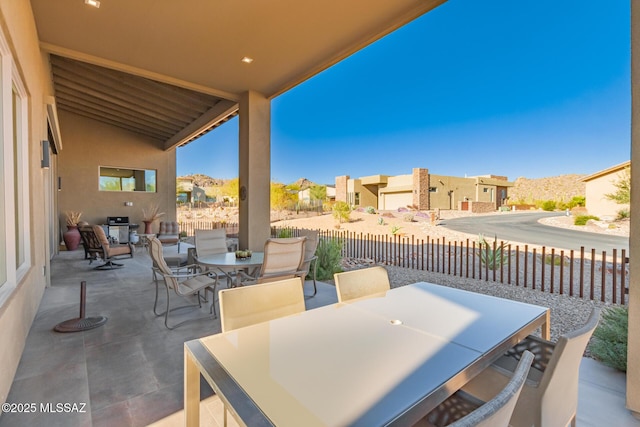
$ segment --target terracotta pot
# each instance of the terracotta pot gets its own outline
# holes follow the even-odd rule
[[[153,234],[152,227],[152,225],[153,221],[143,221],[145,225],[145,229],[144,234]]]
[[[63,238],[66,247],[68,251],[72,251],[77,249],[79,245],[81,240],[81,236],[78,230],[77,226],[67,226],[67,231],[63,233]]]

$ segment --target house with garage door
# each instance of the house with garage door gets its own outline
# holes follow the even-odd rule
[[[351,179],[348,175],[336,177],[336,201],[344,201],[355,207],[361,207],[372,206],[379,210],[395,210],[406,207],[412,207],[422,210],[440,209],[453,210],[494,211],[506,204],[509,196],[508,189],[514,185],[505,176],[487,175],[468,177],[459,177],[431,174],[427,168],[414,168],[411,174],[391,176],[387,175],[374,175]]]

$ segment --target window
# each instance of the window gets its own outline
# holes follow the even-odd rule
[[[104,167],[100,166],[99,191],[123,191],[156,192],[156,170],[144,170],[109,167]]]
[[[429,191],[430,193],[434,193],[438,192],[438,188],[436,187],[429,187]]]
[[[487,193],[488,192],[488,188],[486,187],[484,187],[483,190],[484,193]]]
[[[0,183],[0,255],[0,307],[10,295],[12,291],[30,269],[30,226],[29,215],[30,211],[28,137],[28,100],[27,93],[17,69],[14,64],[4,36],[0,32],[0,105],[8,108],[0,108],[0,133],[8,137],[0,139],[0,173],[4,178]]]
[[[355,206],[359,206],[360,204],[360,194],[361,193],[357,192],[355,194],[354,204]]]

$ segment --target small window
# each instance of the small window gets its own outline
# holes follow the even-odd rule
[[[429,192],[432,193],[436,193],[438,189],[436,188],[438,187],[429,187]]]
[[[156,192],[156,170],[142,170],[122,168],[106,167],[100,167],[99,191],[120,191],[125,192],[129,191],[144,192]]]
[[[356,192],[355,195],[354,205],[357,206],[361,205],[360,204],[360,193],[358,192]]]
[[[483,192],[486,193],[488,192],[488,188],[486,186],[484,189],[483,187]]]

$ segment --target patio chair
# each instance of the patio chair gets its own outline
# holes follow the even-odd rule
[[[133,258],[134,253],[134,249],[131,243],[116,245],[111,245],[103,229],[100,225],[84,225],[78,228],[82,239],[85,251],[85,258],[89,257],[91,263],[99,258],[103,260],[104,264],[93,268],[98,270],[113,269],[124,265],[113,261],[127,257]]]
[[[219,292],[221,327],[223,332],[305,311],[304,298],[300,276],[288,279],[270,282],[259,286],[253,286],[224,289]]]
[[[391,289],[387,270],[379,266],[372,267],[360,269],[334,274],[335,285],[338,297],[338,302],[342,302],[361,297],[385,292]]]
[[[195,248],[189,250],[192,252],[193,260],[197,263],[198,257],[205,257],[211,255],[224,253],[228,253],[228,246],[227,242],[226,229],[220,228],[221,229],[205,230],[195,230]],[[217,272],[210,268],[201,266],[203,270],[220,277],[218,273],[223,273],[227,280],[227,287],[229,287],[229,281],[233,271],[220,270]]]
[[[301,274],[299,269],[304,259],[306,237],[295,237],[293,238],[270,238],[265,242],[264,251],[264,260],[257,275],[253,276],[241,271],[236,272],[245,280],[242,280],[242,285],[247,285],[263,283],[295,277]]]
[[[302,280],[299,276],[288,279],[270,282],[258,286],[240,287],[221,290],[219,294],[221,329],[224,332],[294,314],[305,312],[305,307]],[[227,411],[224,407],[223,426],[227,427]]]
[[[172,270],[167,264],[163,256],[163,249],[162,244],[157,238],[150,239],[150,251],[154,266],[154,272],[164,277],[166,292],[166,308],[164,312],[160,313],[157,312],[158,293],[158,284],[156,280],[156,295],[154,303],[154,313],[158,316],[165,315],[164,323],[167,328],[171,330],[185,323],[192,321],[205,319],[216,318],[217,314],[215,308],[215,298],[217,279],[208,276],[206,272],[199,272],[196,265],[188,265],[176,270]],[[211,290],[213,294],[210,311],[214,316],[201,317],[194,319],[189,319],[171,326],[169,324],[168,317],[170,312],[180,309],[191,307],[202,307],[202,299],[200,292],[205,290],[205,297],[207,290]],[[199,303],[171,308],[170,307],[170,291],[173,290],[178,296],[185,297],[195,295]],[[184,273],[180,272],[184,269]]]
[[[179,235],[179,224],[174,221],[162,221],[159,225],[159,229],[158,233],[156,237],[162,244],[179,244],[180,240]]]
[[[299,268],[301,280],[304,285],[307,275],[311,274],[313,281],[314,293],[308,297],[316,296],[317,290],[316,278],[317,266],[317,257],[315,254],[318,244],[319,234],[318,230],[309,230],[303,229],[299,231],[299,235],[307,238],[305,245],[305,253],[303,262]]]
[[[532,353],[525,351],[510,380],[507,384],[497,395],[487,402],[481,401],[460,390],[448,398],[413,427],[508,427],[515,406],[524,384],[534,357]]]
[[[584,326],[559,338],[556,344],[530,335],[502,356],[488,368],[462,388],[467,392],[482,399],[500,389],[509,379],[513,373],[515,364],[525,350],[530,351],[536,356],[511,420],[512,426],[558,426],[575,425],[578,396],[578,384],[580,363],[587,344],[599,321],[600,309],[594,308]]]

